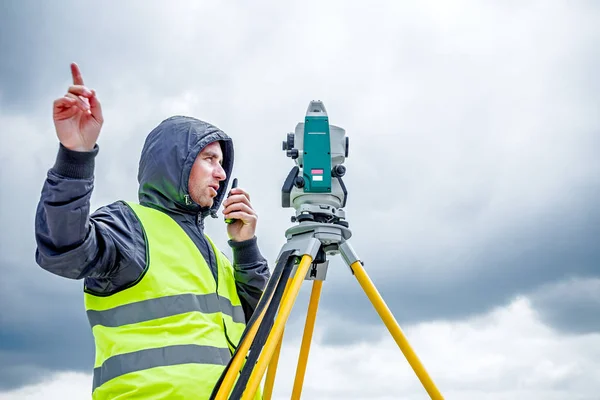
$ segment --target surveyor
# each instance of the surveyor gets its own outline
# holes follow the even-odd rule
[[[256,234],[257,214],[251,204],[249,194],[242,188],[227,190],[235,156],[231,138],[212,124],[191,117],[173,116],[162,121],[147,135],[141,154],[138,173],[138,201],[118,201],[102,207],[90,214],[90,198],[94,185],[95,160],[99,150],[97,140],[103,124],[101,105],[96,92],[85,85],[78,66],[74,62],[71,66],[73,82],[64,96],[55,100],[53,106],[54,125],[60,143],[55,163],[48,171],[37,210],[35,226],[37,244],[36,261],[44,269],[62,277],[84,280],[84,304],[95,341],[95,362],[93,372],[93,399],[131,398],[148,399],[203,399],[208,398],[237,345],[247,322],[254,310],[270,276],[269,268],[258,247]],[[208,215],[234,220],[227,227],[228,243],[232,250],[232,263],[204,232],[204,221]],[[222,204],[221,216],[217,213]]]

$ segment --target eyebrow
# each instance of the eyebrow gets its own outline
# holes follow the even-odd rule
[[[207,150],[203,152],[203,155],[206,156],[214,157],[218,159],[219,159],[220,164],[223,161],[222,158],[220,158],[218,153],[212,150]]]

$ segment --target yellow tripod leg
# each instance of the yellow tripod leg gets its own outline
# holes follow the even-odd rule
[[[262,312],[253,325],[244,339],[232,361],[230,367],[225,376],[214,400],[227,400],[242,366],[244,360],[260,326],[267,309],[267,307],[265,307]]]
[[[444,400],[437,388],[408,342],[396,320],[365,271],[360,261],[356,261],[350,265],[354,273],[361,286],[383,321],[403,353],[427,392],[432,399],[439,400]]]
[[[283,338],[283,330],[282,334],[279,340],[273,356],[271,360],[267,371],[263,393],[263,400],[270,400],[272,396],[277,367],[281,349]],[[292,279],[288,279],[282,298],[282,301],[285,301]]]
[[[306,368],[313,333],[315,324],[318,305],[323,283],[323,280],[314,280],[307,315],[304,333],[299,356],[297,371],[293,388],[291,399],[296,400],[300,399]]]
[[[309,255],[304,255],[298,267],[289,289],[289,293],[281,303],[278,315],[271,330],[264,347],[256,364],[252,371],[241,400],[250,400],[254,395],[263,377],[267,367],[280,340],[283,332],[284,327],[291,312],[291,310],[300,290],[301,286],[312,263],[312,257]]]
[[[263,400],[271,400],[272,396],[275,379],[277,366],[281,350],[283,335],[278,342],[273,356],[269,364],[265,380],[263,395]]]

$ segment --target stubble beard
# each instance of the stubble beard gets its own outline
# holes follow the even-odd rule
[[[202,207],[210,207],[214,204],[214,200],[208,193],[202,194],[204,193],[197,193],[202,191],[200,190],[193,190],[191,191],[192,195],[192,200],[193,200]],[[205,192],[208,192],[208,188],[205,188]]]

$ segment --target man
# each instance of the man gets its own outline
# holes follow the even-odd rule
[[[193,118],[177,116],[163,120],[146,138],[139,164],[139,203],[115,202],[89,214],[98,137],[103,123],[101,106],[96,93],[85,86],[77,64],[71,64],[73,84],[65,95],[54,102],[53,115],[56,132],[60,143],[55,165],[48,172],[36,215],[37,262],[44,269],[66,278],[84,279],[85,306],[94,337],[96,354],[93,384],[93,399],[207,399],[230,358],[270,276],[267,263],[259,251],[255,234],[257,215],[250,204],[250,196],[241,188],[231,189],[229,197],[225,198],[233,162],[233,147],[231,139],[216,127]],[[215,216],[222,202],[224,217],[235,220],[227,228],[233,255],[233,265],[204,233],[204,218],[209,215]]]

